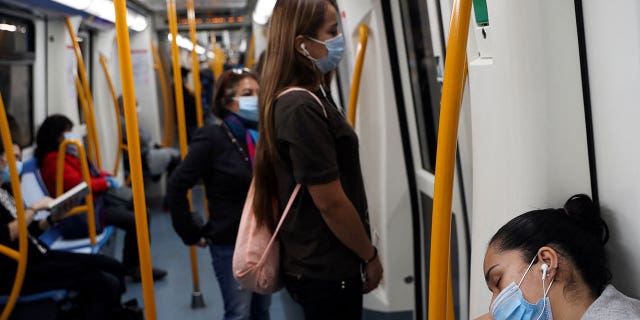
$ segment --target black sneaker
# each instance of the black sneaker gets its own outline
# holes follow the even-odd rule
[[[130,277],[131,277],[132,281],[135,282],[141,282],[141,274],[140,270],[137,266],[136,268],[132,268],[127,271],[126,275]],[[155,281],[160,280],[166,277],[167,273],[168,274],[166,270],[157,268],[153,268],[152,271],[153,280]]]

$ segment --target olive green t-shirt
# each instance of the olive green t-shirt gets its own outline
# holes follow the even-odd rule
[[[368,234],[370,233],[368,220],[367,203],[360,165],[358,138],[354,131],[332,101],[323,96],[320,92],[316,93],[323,103],[323,107],[306,91],[292,91],[276,100],[274,113],[276,140],[280,161],[276,163],[276,171],[278,180],[280,212],[284,209],[297,182],[303,186],[288,215],[279,234],[281,246],[281,269],[284,274],[322,280],[339,280],[359,276],[361,260],[356,254],[340,242],[325,223],[309,192],[305,186],[323,184],[339,179],[346,195],[355,207]]]

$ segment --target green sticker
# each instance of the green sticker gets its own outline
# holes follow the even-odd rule
[[[473,4],[475,15],[476,22],[478,26],[485,26],[489,25],[488,9],[487,8],[486,0],[473,0]]]

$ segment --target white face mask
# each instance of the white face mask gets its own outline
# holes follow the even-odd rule
[[[553,319],[548,292],[554,280],[550,282],[549,287],[545,288],[545,278],[542,279],[542,283],[543,297],[535,304],[530,303],[523,297],[523,293],[520,286],[535,260],[535,256],[518,284],[513,282],[500,292],[490,307],[490,311],[493,316],[494,320],[551,320]]]

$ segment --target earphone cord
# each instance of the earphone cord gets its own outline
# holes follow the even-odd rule
[[[551,281],[549,287],[545,289],[545,280],[546,279],[542,278],[543,297],[543,306],[542,310],[540,314],[537,318],[536,320],[540,320],[542,316],[545,312],[546,306],[546,301],[547,295],[553,282],[553,278]]]

